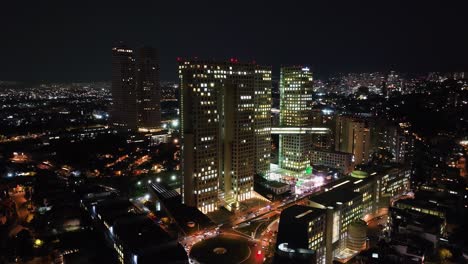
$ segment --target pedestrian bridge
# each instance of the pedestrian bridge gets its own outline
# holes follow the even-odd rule
[[[331,129],[324,127],[272,127],[271,130],[271,134],[282,134],[280,135],[289,134],[326,134],[331,133]]]

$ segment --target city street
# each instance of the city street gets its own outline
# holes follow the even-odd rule
[[[222,223],[218,222],[219,226],[215,229],[203,230],[194,235],[184,237],[179,240],[189,255],[192,256],[192,251],[194,248],[198,251],[199,244],[204,243],[208,239],[213,239],[227,235],[249,240],[250,244],[251,250],[255,250],[256,254],[252,257],[237,263],[262,263],[272,258],[275,251],[276,236],[278,228],[279,218],[281,211],[286,208],[295,204],[304,204],[308,197],[313,194],[321,191],[321,188],[316,188],[312,191],[298,195],[293,194],[281,201],[277,201],[270,203],[261,202],[256,202],[256,206],[229,216],[225,215]],[[219,217],[220,213],[218,212],[215,217]]]

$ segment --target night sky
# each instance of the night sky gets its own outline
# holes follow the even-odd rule
[[[394,70],[409,72],[468,70],[468,12],[466,1],[387,1],[383,0],[367,1],[283,1],[181,1],[170,0],[136,1],[49,1],[45,0],[29,1],[2,1],[0,15],[0,80],[21,81],[79,81],[110,80],[111,46],[117,41],[122,40],[134,47],[146,44],[158,47],[160,55],[162,80],[177,80],[176,69],[176,57],[197,57],[223,59],[235,57],[243,61],[255,61],[260,64],[272,65],[277,73],[279,65],[298,64],[309,64],[319,76],[336,72]]]

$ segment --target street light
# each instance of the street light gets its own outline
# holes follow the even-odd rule
[[[37,247],[39,247],[43,245],[45,243],[40,239],[36,239],[34,242],[34,246]]]

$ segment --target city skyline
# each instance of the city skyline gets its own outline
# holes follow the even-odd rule
[[[468,263],[468,83],[468,20],[463,3],[426,1],[345,1],[338,3],[315,1],[266,2],[222,1],[95,1],[63,2],[48,0],[28,3],[8,2],[0,19],[2,60],[0,67],[0,253],[0,263],[48,263],[191,264],[200,263],[283,264]]]
[[[229,12],[224,12],[223,6],[216,2],[186,3],[186,8],[181,9],[173,4],[149,3],[129,6],[122,2],[104,3],[84,2],[77,4],[29,3],[30,8],[22,9],[18,3],[8,2],[5,9],[10,11],[0,18],[8,38],[0,43],[0,49],[9,51],[3,57],[4,62],[0,67],[0,80],[49,81],[89,81],[110,79],[110,59],[104,55],[109,46],[118,41],[130,41],[129,45],[136,47],[147,45],[156,47],[160,52],[161,79],[176,81],[176,57],[197,57],[221,59],[235,57],[242,61],[257,61],[263,65],[273,65],[273,75],[278,76],[280,65],[309,64],[318,76],[337,72],[396,71],[411,72],[438,71],[465,71],[468,67],[467,35],[463,34],[467,19],[463,14],[464,3],[398,3],[390,2],[386,5],[373,3],[340,3],[341,7],[323,2],[294,4],[282,6],[275,3],[249,3],[249,9],[241,3],[231,6]],[[188,34],[198,36],[190,41],[183,41],[183,36]],[[211,25],[211,19],[216,19],[217,25]],[[44,61],[48,61],[47,65],[40,65]],[[24,60],[30,61],[26,66]]]

